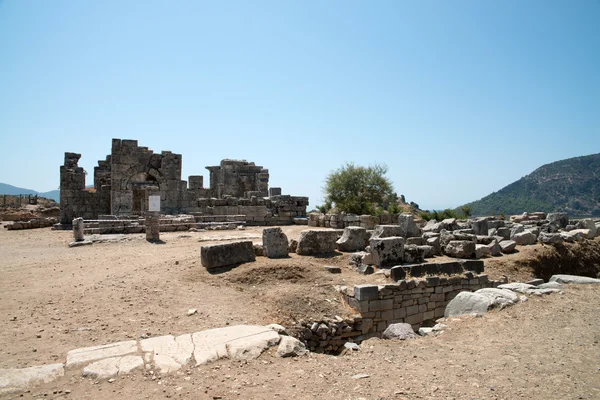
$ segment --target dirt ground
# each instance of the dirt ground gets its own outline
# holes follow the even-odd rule
[[[0,230],[0,368],[17,368],[64,361],[68,350],[135,338],[186,333],[233,324],[281,324],[289,327],[299,320],[349,314],[332,285],[350,285],[358,283],[390,283],[381,275],[361,276],[347,267],[348,255],[340,254],[325,258],[292,256],[278,261],[259,257],[256,262],[210,275],[199,263],[199,246],[234,237],[260,242],[262,228],[250,228],[243,231],[180,232],[160,234],[164,244],[149,244],[142,235],[127,235],[127,240],[68,249],[72,233],[41,229],[17,231]],[[571,399],[600,399],[600,289],[591,287],[570,287],[561,295],[544,296],[482,317],[448,321],[449,328],[443,335],[404,342],[369,340],[359,352],[335,356],[313,354],[295,359],[279,359],[268,353],[249,363],[223,361],[163,377],[138,374],[117,378],[114,383],[84,379],[75,371],[69,371],[64,378],[24,393],[23,397],[112,399],[129,398],[269,399],[274,398],[389,399]],[[492,279],[507,275],[511,281],[528,279],[551,268],[535,266],[549,264],[561,270],[548,246],[529,246],[516,254],[486,261],[486,271]],[[298,238],[303,226],[283,227],[289,238]],[[342,266],[342,274],[330,274],[322,269],[324,265]],[[599,241],[590,248],[579,249],[595,253],[600,246]],[[573,263],[582,258],[571,247]],[[368,374],[367,379],[352,379],[358,373]],[[197,314],[186,316],[190,308],[199,309]]]

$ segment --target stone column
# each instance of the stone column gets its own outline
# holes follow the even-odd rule
[[[156,241],[160,240],[159,233],[160,216],[159,212],[154,212],[148,211],[146,214],[146,239],[149,241]]]
[[[73,219],[72,223],[73,229],[74,241],[84,241],[84,223],[83,218],[79,217],[74,219]]]

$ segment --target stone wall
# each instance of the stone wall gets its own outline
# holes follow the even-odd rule
[[[26,221],[16,221],[11,224],[3,225],[8,230],[15,230],[32,229],[48,227],[52,226],[59,221],[55,218],[49,217],[47,218],[33,218]]]
[[[489,280],[486,274],[476,275],[469,271],[461,275],[449,276],[433,276],[422,279],[401,280],[396,283],[383,285],[358,285],[351,288],[345,287],[338,288],[344,302],[357,313],[353,318],[343,319],[339,317],[334,319],[300,323],[296,335],[311,351],[331,353],[339,352],[346,342],[358,343],[373,337],[380,337],[385,329],[392,323],[409,323],[416,332],[421,326],[433,326],[436,319],[444,317],[445,306],[459,293],[465,291],[472,292],[482,288],[495,287],[506,282]]]
[[[112,153],[94,167],[94,190],[85,190],[85,171],[77,165],[81,154],[65,153],[65,164],[60,167],[61,181],[61,224],[69,225],[74,218],[97,219],[99,215],[106,214],[118,216],[144,215],[148,208],[148,195],[159,195],[161,199],[161,214],[201,214],[206,216],[229,215],[245,215],[249,224],[257,225],[292,224],[295,217],[306,217],[307,197],[282,196],[280,188],[274,188],[271,198],[265,199],[269,194],[269,173],[267,169],[243,160],[223,160],[219,166],[207,167],[211,175],[210,189],[204,187],[204,178],[199,175],[189,176],[189,183],[181,179],[182,155],[166,151],[156,154],[146,147],[139,146],[136,140],[112,139]]]
[[[314,227],[330,227],[336,229],[341,229],[350,226],[359,226],[368,229],[374,229],[375,225],[379,225],[394,224],[398,223],[399,214],[385,214],[378,216],[348,214],[344,213],[336,214],[310,213],[308,217],[309,217],[308,225]]]

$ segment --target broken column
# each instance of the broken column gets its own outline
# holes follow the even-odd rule
[[[78,242],[83,241],[84,241],[84,225],[83,218],[79,217],[74,219],[73,219],[72,223],[73,229],[74,241]]]
[[[156,241],[160,240],[159,229],[160,221],[160,217],[159,212],[152,211],[148,211],[146,215],[146,241]]]

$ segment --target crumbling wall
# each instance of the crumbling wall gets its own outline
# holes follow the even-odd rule
[[[226,159],[221,161],[220,166],[210,166],[206,167],[210,172],[210,188],[213,196],[220,199],[227,196],[240,198],[249,197],[248,192],[258,197],[268,197],[268,191],[269,171],[261,166],[257,166],[252,162],[248,162],[244,160],[232,160]]]
[[[83,168],[78,166],[78,162],[81,156],[80,154],[67,152],[65,155],[64,165],[60,167],[60,224],[70,224],[74,218],[79,217],[86,219],[91,219],[96,218],[99,213],[108,213],[110,210],[110,190],[108,186],[103,186],[99,190],[85,190],[85,172]]]

